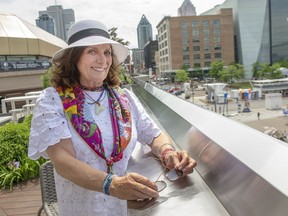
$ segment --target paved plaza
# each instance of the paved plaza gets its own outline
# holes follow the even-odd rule
[[[283,132],[288,131],[288,116],[284,115],[282,109],[273,110],[269,110],[265,108],[265,99],[261,99],[257,100],[249,100],[250,107],[250,112],[245,113],[243,112],[238,113],[238,104],[236,100],[229,101],[228,106],[228,112],[227,107],[222,104],[217,104],[216,107],[217,113],[224,115],[233,120],[240,122],[249,126],[262,132],[272,127],[282,131]],[[205,102],[205,97],[200,92],[200,96],[195,96],[193,100],[193,98],[188,99],[191,103],[194,99],[194,103],[202,107],[210,110],[215,111],[215,104],[209,104]],[[288,98],[285,96],[282,100],[282,107],[286,107],[288,104]],[[241,112],[245,105],[245,101],[241,101]],[[258,117],[258,113],[260,113],[259,120]],[[221,109],[221,114],[220,112]]]

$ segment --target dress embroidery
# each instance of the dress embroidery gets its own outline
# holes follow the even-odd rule
[[[114,146],[111,155],[107,157],[102,141],[101,132],[99,128],[94,120],[86,119],[83,114],[83,107],[85,100],[85,95],[82,89],[78,86],[64,89],[61,87],[57,88],[57,91],[62,101],[63,107],[68,118],[71,122],[75,130],[94,152],[99,156],[106,161],[108,168],[107,173],[113,173],[113,164],[123,158],[123,152],[129,143],[131,138],[132,127],[131,118],[130,112],[128,108],[128,99],[125,94],[123,90],[119,87],[112,88],[108,85],[104,85],[107,92],[109,106],[109,110],[112,124],[113,136],[113,140]]]

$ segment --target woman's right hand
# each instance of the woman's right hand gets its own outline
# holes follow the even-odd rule
[[[157,198],[159,197],[159,193],[158,193],[156,184],[145,177],[139,174],[135,173],[129,173],[126,175],[121,177],[117,176],[114,176],[114,177],[109,188],[109,194],[123,200],[133,200],[144,199]]]

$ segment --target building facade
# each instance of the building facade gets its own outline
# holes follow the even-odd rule
[[[66,46],[65,42],[59,38],[28,22],[14,15],[8,14],[0,14],[0,45],[0,95],[4,96],[13,92],[16,92],[35,89],[39,89],[42,87],[41,76],[43,74],[51,67],[51,59],[55,52]]]
[[[288,57],[288,24],[287,20],[288,16],[287,12],[288,10],[288,0],[243,0],[239,1],[235,0],[227,0],[222,4],[202,14],[203,15],[209,15],[217,13],[222,8],[232,8],[233,10],[234,29],[237,47],[237,57],[236,61],[244,65],[245,71],[246,72],[245,77],[250,80],[253,76],[252,67],[255,62],[267,63],[271,64],[280,60]]]
[[[147,69],[151,68],[154,73],[156,70],[155,53],[158,49],[158,41],[156,40],[150,40],[145,44],[144,49],[145,68]]]
[[[181,6],[182,7],[178,8],[177,13],[178,11],[178,16],[196,16],[196,9],[194,5],[192,4],[190,0],[184,0],[184,1]]]
[[[132,52],[132,63],[134,68],[134,72],[137,73],[141,73],[143,70],[145,65],[144,60],[144,50],[142,49],[138,49],[136,48],[131,50]]]
[[[39,11],[39,18],[43,15],[48,15],[53,18],[55,28],[55,33],[54,35],[64,40],[65,41],[67,41],[67,35],[69,27],[75,22],[75,18],[74,11],[73,9],[63,9],[62,5],[55,5],[47,7],[46,11]]]
[[[190,71],[201,68],[204,70],[208,70],[212,62],[218,60],[222,60],[226,65],[234,61],[234,37],[233,26],[232,9],[221,9],[217,15],[170,17],[164,17],[157,26],[158,33],[159,55],[160,60],[159,65],[159,69],[161,73],[164,72],[175,71],[185,66]]]
[[[55,35],[54,24],[53,18],[46,14],[42,14],[37,20],[36,18],[36,26],[37,26],[46,31],[50,33],[51,34]]]
[[[143,49],[146,43],[151,39],[152,39],[152,26],[148,20],[145,15],[142,15],[141,19],[137,27],[137,33],[138,43],[138,47],[139,49]]]

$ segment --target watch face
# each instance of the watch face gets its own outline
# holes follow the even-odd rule
[[[173,169],[172,169],[166,173],[165,176],[168,180],[173,181],[177,180],[179,178],[183,175],[183,172],[179,170]]]

